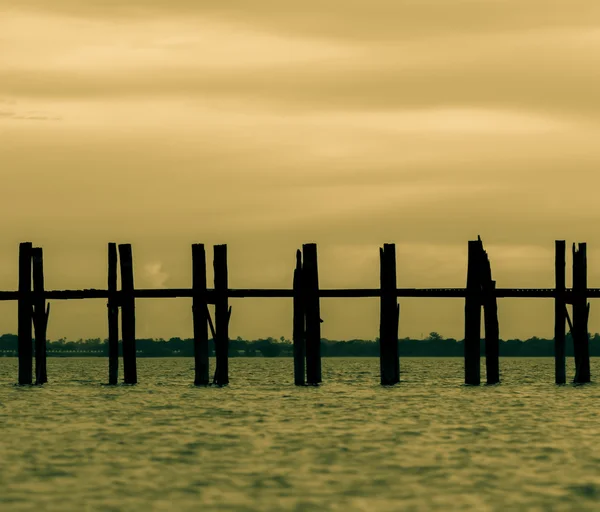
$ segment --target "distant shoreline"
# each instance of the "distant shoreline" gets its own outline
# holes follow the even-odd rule
[[[418,340],[407,338],[399,339],[398,347],[399,357],[464,357],[463,341],[450,338],[446,339],[434,331],[427,338]],[[282,337],[277,340],[273,338],[246,340],[239,338],[229,340],[229,357],[293,357],[293,342]],[[173,357],[194,357],[194,339],[172,338],[168,340],[160,339],[136,339],[137,358]],[[48,341],[46,345],[48,357],[108,357],[108,342],[99,338],[84,340],[70,341],[63,338],[56,341]],[[379,357],[379,340],[362,340],[358,339],[345,341],[321,339],[321,356],[325,358],[330,357]],[[554,357],[554,340],[534,337],[526,340],[513,339],[509,340],[500,340],[500,357]],[[0,335],[0,357],[17,357],[18,337],[13,334]],[[590,357],[600,357],[600,334],[590,335]],[[569,332],[566,337],[566,355],[573,358],[573,343]],[[208,342],[209,355],[214,356],[214,343],[212,339]],[[485,356],[485,339],[480,344],[481,355]]]

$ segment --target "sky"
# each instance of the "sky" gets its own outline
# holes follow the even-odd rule
[[[589,287],[600,287],[600,94],[600,3],[595,0],[311,0],[284,2],[277,0],[87,0],[0,0],[0,291],[17,289],[18,243],[26,240],[43,247],[47,289],[106,288],[108,242],[132,243],[136,288],[191,287],[191,243],[206,243],[212,283],[212,244],[228,243],[230,287],[291,287],[296,249],[308,242],[318,243],[320,287],[377,287],[379,282],[379,245],[396,242],[399,287],[463,287],[466,279],[467,241],[482,236],[498,287],[553,287],[554,239],[588,243]],[[433,331],[459,339],[464,335],[464,301],[459,299],[401,299],[400,337],[422,337]],[[292,315],[290,299],[232,299],[231,337],[291,337]],[[378,335],[378,299],[322,299],[322,336],[331,339],[373,338]],[[52,302],[48,334],[51,339],[107,337],[105,300]],[[192,337],[190,299],[137,300],[137,337]],[[546,299],[500,299],[500,337],[553,336],[553,303]],[[0,303],[0,333],[17,331],[16,303]],[[600,331],[600,317],[591,306],[590,331]]]

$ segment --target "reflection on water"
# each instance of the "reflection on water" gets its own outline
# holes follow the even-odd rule
[[[403,359],[401,365],[403,384],[385,389],[378,385],[378,359],[323,359],[323,385],[319,388],[297,388],[292,385],[292,359],[231,359],[231,385],[227,388],[193,388],[193,359],[139,359],[139,386],[106,388],[107,362],[103,359],[48,359],[49,384],[42,389],[15,387],[17,359],[2,358],[0,364],[0,510],[205,511],[263,511],[532,510],[600,510],[599,387],[593,384],[579,387],[553,385],[553,359],[502,359],[503,382],[500,386],[462,387],[462,359]],[[592,359],[592,375],[600,375],[600,360]]]

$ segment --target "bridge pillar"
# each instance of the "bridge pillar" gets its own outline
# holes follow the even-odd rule
[[[294,379],[295,385],[300,386],[305,385],[305,360],[306,356],[305,337],[305,312],[303,286],[302,252],[297,249],[296,256],[296,267],[294,271],[293,284],[293,346],[294,368]]]
[[[556,284],[555,293],[555,320],[554,343],[555,371],[555,384],[566,384],[565,360],[566,358],[565,343],[566,301],[565,296],[566,281],[565,274],[566,259],[565,261],[566,244],[564,240],[555,240],[555,280]]]
[[[307,384],[318,385],[322,380],[321,357],[321,328],[319,286],[318,272],[317,245],[313,243],[309,244],[303,244],[303,258],[302,279],[304,290],[304,305],[306,317],[306,332],[305,336],[306,344],[306,360]]]
[[[399,307],[397,301],[396,256],[394,244],[384,244],[384,248],[380,248],[380,284],[381,288],[380,311],[380,337],[379,341],[380,355],[380,372],[382,385],[393,385],[400,381],[398,346]]]
[[[122,333],[122,338],[124,377],[124,384],[137,384],[136,345],[135,306],[133,265],[131,244],[119,244],[119,250],[121,273],[121,285]]]
[[[572,334],[574,347],[576,371],[574,381],[576,383],[587,383],[591,381],[590,370],[588,325],[589,309],[589,304],[587,301],[587,266],[586,243],[580,243],[577,251],[573,243],[573,329]]]
[[[36,385],[41,385],[47,383],[46,346],[47,327],[50,308],[49,303],[46,308],[44,293],[43,248],[33,248],[32,251],[34,302],[33,320],[35,331],[35,359],[36,363],[35,370],[35,381]]]
[[[229,385],[228,363],[229,341],[229,323],[231,311],[228,300],[228,280],[227,257],[227,245],[214,245],[214,280],[215,302],[215,331],[216,335],[214,340],[216,360],[216,366],[213,383],[219,386]]]
[[[466,295],[465,306],[465,330],[464,349],[465,371],[465,384],[470,385],[480,385],[480,342],[481,320],[481,293],[480,276],[481,256],[480,241],[468,241],[468,261]]]

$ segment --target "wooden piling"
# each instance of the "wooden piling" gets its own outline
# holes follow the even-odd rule
[[[322,382],[321,355],[321,326],[318,269],[317,248],[317,244],[312,243],[308,244],[303,244],[303,267],[302,271],[304,291],[304,302],[306,318],[305,349],[306,347],[306,380],[308,385],[317,385]]]
[[[215,338],[216,368],[213,381],[215,385],[223,386],[229,384],[228,363],[229,339],[229,319],[231,311],[228,304],[228,280],[227,257],[227,245],[214,245],[214,280],[215,302]]]
[[[577,251],[574,243],[573,248],[573,330],[572,334],[576,359],[576,369],[574,383],[587,383],[591,381],[590,369],[589,350],[588,317],[589,307],[587,301],[587,264],[586,243],[580,243]]]
[[[465,384],[470,385],[480,385],[480,342],[481,320],[481,296],[480,275],[479,268],[481,256],[479,241],[469,241],[468,246],[468,259],[467,282],[465,306],[465,332],[464,349],[465,371]]]
[[[566,265],[565,252],[566,254],[566,244],[564,240],[556,240],[555,243],[555,298],[554,302],[555,308],[554,351],[555,361],[555,384],[566,384],[566,372],[565,361],[566,357],[565,342],[566,301],[565,297],[566,281],[565,269]]]
[[[192,310],[193,314],[194,347],[195,367],[194,385],[198,386],[207,386],[209,383],[209,356],[207,306],[207,290],[206,257],[204,244],[192,244],[192,278],[193,300]]]
[[[496,281],[490,280],[484,293],[487,292],[484,301],[484,318],[485,340],[486,370],[486,384],[491,385],[496,384],[500,382],[499,354],[499,324],[498,317],[497,300],[495,296],[496,285]]]
[[[32,299],[31,295],[32,273],[32,243],[28,242],[20,243],[19,252],[19,277],[18,300],[18,381],[19,385],[31,385],[33,380],[33,366],[32,357],[33,353],[32,326]]]
[[[480,242],[480,270],[481,288],[483,296],[484,321],[485,343],[486,369],[486,381],[489,386],[500,382],[499,356],[499,328],[497,302],[496,293],[496,283],[492,278],[491,267],[488,255],[484,249],[480,239],[477,240]]]
[[[47,367],[46,362],[47,356],[46,349],[47,327],[50,309],[50,305],[46,306],[44,294],[43,248],[32,248],[32,255],[33,277],[33,288],[34,292],[33,301],[33,321],[35,332],[35,381],[36,385],[41,385],[47,382]]]
[[[379,339],[380,357],[380,380],[382,385],[393,385],[399,382],[398,330],[398,307],[396,291],[397,286],[396,279],[396,265],[395,244],[384,244],[384,248],[380,248],[380,285],[381,289],[380,308],[380,335]]]
[[[118,261],[117,247],[116,243],[108,243],[108,292],[109,294],[107,306],[108,310],[108,347],[109,369],[109,385],[118,385],[119,349],[119,302],[117,289],[118,285],[117,267]]]
[[[302,252],[297,249],[296,256],[296,267],[294,271],[293,286],[293,345],[294,367],[294,381],[297,386],[305,386],[305,359],[306,355],[305,346],[305,316],[303,294]]]
[[[131,244],[122,244],[118,245],[121,275],[122,344],[124,377],[124,384],[137,384],[136,350],[135,307],[133,266],[132,251]]]

